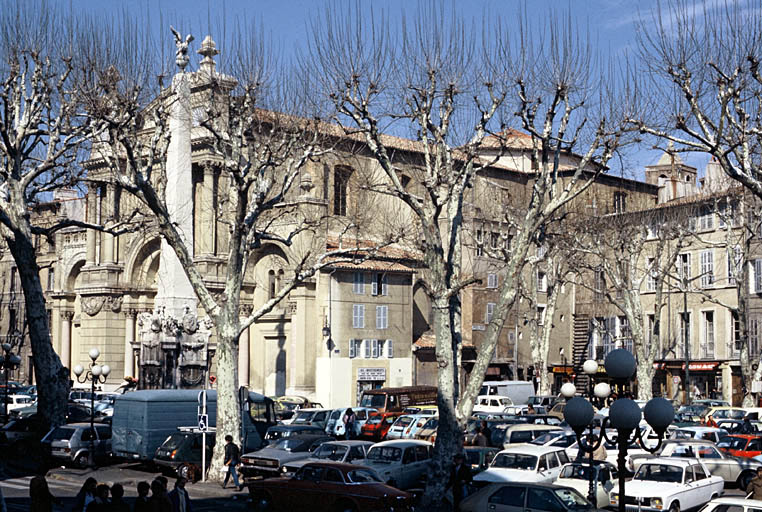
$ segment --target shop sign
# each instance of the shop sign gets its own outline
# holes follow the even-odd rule
[[[573,368],[571,367],[556,366],[551,368],[551,372],[554,373],[559,373],[572,374],[573,372]]]
[[[357,368],[357,381],[386,381],[386,368]]]
[[[718,366],[720,362],[691,362],[689,366],[689,371],[710,371],[715,370]],[[685,371],[685,363],[673,362],[675,363],[654,363],[654,368],[658,370],[668,369],[669,370],[678,370]]]

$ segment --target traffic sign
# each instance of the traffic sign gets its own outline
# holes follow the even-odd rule
[[[205,432],[208,430],[208,414],[199,414],[198,417],[198,427],[200,431]]]

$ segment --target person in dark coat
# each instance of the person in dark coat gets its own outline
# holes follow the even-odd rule
[[[110,489],[108,485],[104,484],[101,484],[96,486],[95,499],[86,507],[86,512],[109,512],[112,510],[110,504],[109,495]]]
[[[149,508],[150,512],[172,512],[172,504],[167,495],[166,490],[162,482],[157,477],[151,484],[151,489],[152,493],[149,502]]]
[[[92,477],[87,478],[77,494],[75,498],[75,503],[73,509],[74,512],[85,512],[88,506],[95,498],[95,493],[97,485],[97,480]]]
[[[241,491],[244,486],[239,483],[236,467],[240,461],[240,448],[234,443],[231,435],[226,435],[225,438],[226,443],[225,448],[225,454],[224,463],[228,468],[222,487],[223,489],[226,488],[228,480],[232,476],[234,485]]]
[[[467,484],[472,481],[472,475],[470,466],[466,463],[464,455],[461,452],[455,455],[448,486],[452,489],[453,498],[455,511],[459,511],[460,504],[467,494]]]
[[[185,489],[186,479],[180,476],[176,481],[173,490],[168,495],[172,504],[172,512],[192,512],[193,508],[188,493]]]
[[[147,481],[142,481],[137,484],[137,489],[138,497],[134,503],[132,511],[135,512],[150,512],[150,506],[149,499],[148,495],[150,490],[150,486]]]
[[[45,477],[38,475],[31,479],[29,490],[31,502],[29,510],[31,512],[52,512],[54,503],[60,504],[60,501],[51,494]]]
[[[755,433],[755,431],[754,427],[751,422],[750,414],[746,414],[743,419],[743,422],[740,429],[742,434],[751,434]]]
[[[111,503],[110,510],[114,512],[129,512],[130,508],[128,504],[123,499],[124,493],[124,489],[122,485],[116,482],[111,488]]]

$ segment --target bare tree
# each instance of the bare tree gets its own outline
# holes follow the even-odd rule
[[[481,46],[459,18],[434,8],[421,11],[415,21],[404,20],[401,38],[398,42],[388,34],[386,20],[359,8],[339,21],[328,12],[315,26],[308,54],[303,58],[305,74],[319,81],[313,90],[322,90],[336,111],[336,120],[348,124],[347,132],[361,135],[374,159],[387,176],[387,192],[403,200],[419,224],[422,234],[420,244],[431,296],[436,345],[439,422],[434,461],[425,496],[425,507],[433,507],[443,494],[452,457],[460,448],[460,433],[471,412],[509,310],[517,300],[518,278],[525,264],[527,253],[551,215],[586,189],[621,144],[621,123],[627,102],[612,99],[607,77],[599,77],[586,47],[559,24],[551,23],[544,39],[524,25],[517,30],[491,25],[482,32],[488,36]],[[488,325],[467,385],[462,391],[457,377],[462,334],[460,291],[474,282],[474,277],[462,271],[465,191],[505,148],[516,144],[516,132],[503,130],[511,123],[528,135],[527,159],[532,161],[529,201],[514,208],[521,211],[505,266],[505,274],[492,320]],[[390,146],[383,133],[386,129],[405,130],[417,139],[415,155],[406,162]],[[403,184],[398,173],[407,165],[420,167],[422,194],[411,194]],[[485,151],[487,136],[493,151],[497,144],[499,152]],[[595,97],[590,86],[595,82],[601,97]]]

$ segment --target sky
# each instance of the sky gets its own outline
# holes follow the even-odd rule
[[[115,15],[123,11],[140,18],[148,17],[154,23],[166,23],[168,44],[172,41],[168,25],[172,24],[184,33],[192,32],[195,38],[191,48],[194,53],[211,26],[219,26],[219,19],[230,25],[243,20],[252,22],[266,31],[266,37],[285,55],[294,54],[305,42],[311,21],[326,8],[341,11],[357,4],[361,7],[373,5],[374,9],[384,8],[394,20],[394,13],[414,15],[417,8],[416,0],[135,0],[69,0],[69,4],[61,3],[76,12]],[[590,40],[604,58],[609,56],[615,59],[635,50],[637,22],[641,17],[651,21],[657,0],[454,0],[446,0],[448,7],[453,6],[460,15],[478,24],[485,17],[498,16],[507,21],[515,18],[519,9],[525,7],[529,13],[565,15],[571,11],[573,22],[580,31],[589,33]],[[626,165],[635,178],[644,179],[643,168],[656,162],[662,152],[645,147],[630,151]],[[702,155],[685,155],[683,160],[699,169],[700,176],[709,157]],[[698,6],[713,0],[696,0]]]

